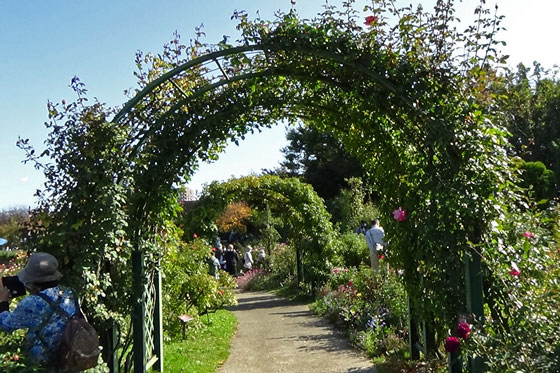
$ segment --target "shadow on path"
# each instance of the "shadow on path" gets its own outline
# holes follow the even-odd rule
[[[245,293],[237,293],[238,306],[230,308],[235,314],[239,321],[238,329],[233,341],[229,358],[219,371],[223,373],[278,372],[303,373],[326,372],[346,372],[367,373],[376,372],[371,362],[351,347],[343,333],[338,332],[322,319],[313,315],[306,304],[299,304],[265,292],[249,292]]]

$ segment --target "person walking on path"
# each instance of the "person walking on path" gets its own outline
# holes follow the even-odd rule
[[[383,240],[384,236],[384,232],[383,228],[379,226],[379,221],[377,218],[372,220],[372,226],[365,234],[366,242],[369,249],[370,253],[371,266],[374,271],[378,271],[378,259],[377,250],[383,247],[386,244]]]
[[[266,260],[266,253],[264,249],[265,248],[260,248],[258,252],[257,261],[258,268],[263,269],[265,268]]]
[[[211,255],[208,260],[209,269],[208,273],[216,279],[218,280],[219,278],[219,274],[220,262],[218,258],[217,257],[217,249],[213,248]]]
[[[362,220],[359,227],[356,229],[355,233],[358,234],[365,234],[367,231],[368,230],[366,221]]]
[[[254,262],[251,252],[252,252],[252,248],[251,246],[247,246],[246,251],[244,255],[244,265],[243,263],[244,268],[244,272],[247,272],[251,270]]]
[[[224,252],[225,267],[226,271],[232,276],[236,277],[237,273],[237,265],[239,260],[239,256],[237,252],[234,250],[234,246],[231,244],[229,244],[225,253]]]

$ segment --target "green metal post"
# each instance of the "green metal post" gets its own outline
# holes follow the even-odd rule
[[[417,346],[419,342],[418,334],[418,330],[416,321],[413,316],[413,308],[411,302],[410,297],[408,297],[408,305],[409,337],[409,350],[411,359],[416,360],[420,359],[420,352]]]
[[[119,369],[118,356],[116,352],[117,347],[118,343],[118,332],[117,327],[114,323],[113,326],[107,332],[108,344],[107,342],[108,351],[107,360],[107,364],[111,373],[119,373]]]
[[[163,350],[163,333],[162,310],[162,305],[161,288],[162,284],[160,271],[157,269],[154,275],[155,294],[156,300],[155,299],[154,319],[154,346],[155,354],[158,359],[154,366],[154,370],[162,372],[164,371]]]
[[[483,294],[483,285],[481,269],[481,259],[479,255],[467,257],[465,264],[465,272],[467,311],[475,316],[480,322],[484,317]]]
[[[465,262],[465,274],[467,310],[470,314],[473,314],[477,321],[484,322],[483,282],[481,268],[481,257],[477,254],[472,254],[474,255],[467,256]],[[469,358],[468,368],[471,373],[485,372],[483,360],[479,357]]]
[[[448,371],[451,373],[462,373],[462,369],[463,365],[460,352],[457,352],[453,353],[448,353]]]
[[[433,329],[429,327],[425,321],[422,324],[423,328],[424,344],[426,357],[429,357],[435,355],[436,351],[437,351],[435,337],[435,333]]]
[[[298,246],[296,249],[296,259],[297,273],[297,277],[298,285],[302,283],[303,283],[304,279],[303,278],[303,268],[301,256],[301,250]]]
[[[134,373],[146,373],[146,331],[144,321],[146,317],[146,306],[144,301],[145,291],[144,268],[144,257],[142,252],[135,250],[132,254],[133,284],[133,313],[132,317],[133,327]]]
[[[270,212],[269,203],[267,199],[266,203],[267,217],[267,253],[266,253],[269,257],[271,254],[271,249],[272,251],[271,244],[271,238],[270,217]]]

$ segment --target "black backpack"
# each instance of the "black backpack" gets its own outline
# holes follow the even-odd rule
[[[63,372],[77,372],[94,367],[98,364],[98,358],[101,351],[98,337],[96,331],[87,321],[81,312],[76,295],[74,298],[76,311],[74,315],[70,315],[60,307],[59,303],[52,301],[46,294],[38,293],[37,295],[47,302],[53,310],[67,320],[63,333],[60,346],[55,358],[55,365]]]

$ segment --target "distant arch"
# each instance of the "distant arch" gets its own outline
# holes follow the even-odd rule
[[[306,270],[312,277],[308,279],[314,281],[326,275],[325,270],[329,268],[328,260],[332,257],[336,249],[335,243],[336,235],[323,201],[317,194],[310,185],[301,182],[295,178],[286,179],[271,175],[258,176],[251,176],[234,179],[221,183],[211,183],[205,190],[203,194],[186,216],[186,226],[210,237],[214,234],[212,225],[230,203],[242,201],[262,209],[269,208],[272,214],[282,219],[290,238],[290,243],[294,245],[297,251],[297,258],[306,263]],[[298,265],[297,272],[299,281],[303,280],[302,268]]]

